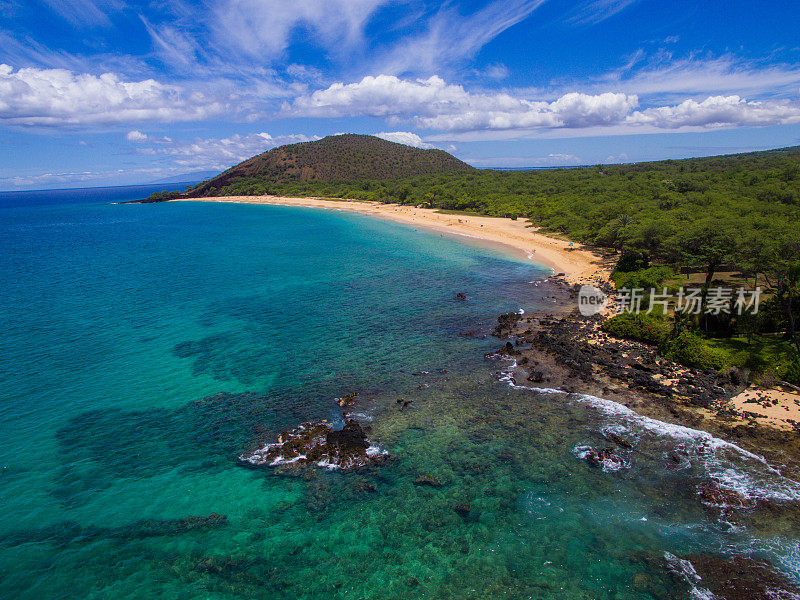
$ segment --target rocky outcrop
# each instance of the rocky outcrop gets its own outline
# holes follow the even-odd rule
[[[611,431],[604,431],[603,434],[606,439],[616,444],[621,447],[629,450],[633,448],[633,443],[624,438],[617,434]]]
[[[387,456],[387,452],[369,442],[363,429],[356,420],[348,419],[342,429],[334,430],[331,424],[324,421],[304,423],[289,432],[281,434],[276,442],[264,445],[239,456],[240,461],[244,466],[259,467],[287,467],[316,466],[325,468],[346,470],[359,468],[381,461]]]
[[[352,406],[355,402],[355,401],[358,396],[358,392],[356,391],[347,394],[341,397],[336,399],[337,404],[341,407],[345,407]]]
[[[618,471],[626,466],[625,460],[615,452],[613,448],[608,447],[600,449],[589,448],[583,449],[578,452],[578,456],[586,461],[591,465],[602,469],[603,471],[610,472]]]
[[[742,509],[753,508],[756,502],[735,490],[724,486],[714,479],[702,482],[697,485],[697,491],[702,503],[712,507]]]
[[[424,486],[433,487],[437,488],[442,486],[441,480],[430,474],[424,473],[419,475],[414,482],[416,486]]]
[[[730,378],[713,371],[685,367],[659,356],[657,348],[643,343],[613,338],[598,329],[600,316],[584,317],[572,315],[561,318],[541,318],[524,332],[513,313],[501,316],[496,331],[504,331],[509,335],[516,333],[517,339],[531,345],[534,354],[539,353],[544,361],[547,357],[565,372],[558,377],[547,371],[533,355],[528,380],[534,383],[546,383],[553,387],[561,386],[559,380],[576,380],[568,383],[574,386],[577,381],[592,386],[600,379],[614,380],[632,391],[642,392],[668,399],[677,398],[688,404],[701,408],[706,408],[729,397],[737,391],[737,385]]]
[[[708,554],[687,555],[682,561],[688,563],[696,574],[696,581],[689,581],[693,586],[707,590],[716,598],[724,600],[768,600],[796,598],[800,596],[800,589],[787,578],[775,570],[768,562],[743,556],[724,557]],[[681,577],[686,578],[683,573],[675,573]]]
[[[518,323],[522,318],[522,314],[515,312],[509,312],[498,317],[498,322],[492,334],[498,337],[503,337],[511,334]]]

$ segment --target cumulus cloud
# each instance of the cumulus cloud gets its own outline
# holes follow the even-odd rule
[[[650,125],[663,129],[675,129],[683,127],[695,127],[712,128],[716,127],[784,125],[800,122],[800,103],[785,100],[777,101],[748,101],[738,96],[711,96],[700,102],[690,99],[673,106],[654,107],[635,112],[626,119],[627,123],[638,125]]]
[[[298,97],[291,105],[285,105],[283,111],[285,115],[328,117],[367,116],[385,118],[389,123],[409,122],[420,128],[449,132],[560,130],[591,130],[598,133],[611,128],[633,132],[696,128],[780,125],[800,122],[800,103],[787,100],[749,101],[739,96],[710,96],[702,100],[688,99],[675,105],[653,106],[639,109],[638,95],[613,92],[592,94],[569,92],[552,101],[534,100],[508,93],[472,93],[457,85],[449,84],[436,75],[426,79],[409,80],[390,75],[367,76],[360,81],[351,84],[337,83],[308,95]]]
[[[225,169],[251,157],[281,145],[316,140],[317,136],[293,135],[273,136],[265,132],[244,135],[235,135],[225,138],[196,138],[192,140],[172,140],[165,137],[157,144],[137,149],[140,154],[166,157],[172,165],[187,169]]]
[[[224,106],[199,92],[188,93],[178,86],[166,85],[151,79],[127,82],[114,73],[106,73],[99,76],[77,73],[63,69],[22,68],[15,71],[10,65],[0,64],[0,121],[8,124],[26,126],[63,126],[96,125],[143,121],[180,121],[204,119],[223,112]]]
[[[133,142],[142,142],[148,139],[147,135],[137,130],[129,131],[126,137],[127,140]]]
[[[423,149],[429,149],[434,148],[434,146],[423,141],[420,136],[411,132],[399,131],[393,132],[384,132],[376,133],[375,136],[385,140]]]
[[[553,102],[533,101],[516,97],[506,93],[478,94],[468,92],[460,85],[448,84],[438,76],[416,80],[404,80],[392,75],[366,76],[359,82],[350,84],[336,83],[327,88],[296,99],[285,111],[293,115],[334,117],[364,115],[394,119],[409,119],[422,128],[452,131],[463,131],[479,129],[492,129],[581,127],[616,123],[625,118],[637,104],[637,97],[614,93],[591,95],[569,92]]]

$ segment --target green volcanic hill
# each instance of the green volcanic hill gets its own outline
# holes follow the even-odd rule
[[[241,180],[253,180],[274,184],[283,184],[291,182],[326,182],[364,180],[393,180],[435,174],[452,174],[470,172],[475,169],[444,151],[436,149],[419,149],[368,135],[346,134],[327,137],[317,141],[281,146],[242,162],[219,175],[196,186],[189,192],[190,196],[203,196]]]

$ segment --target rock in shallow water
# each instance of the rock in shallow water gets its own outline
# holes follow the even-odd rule
[[[590,465],[600,468],[605,472],[614,472],[629,466],[624,459],[624,458],[615,453],[614,449],[609,447],[598,449],[587,447],[579,447],[574,450],[578,457],[587,461]]]
[[[468,519],[470,515],[471,509],[469,502],[463,501],[457,503],[454,508],[455,512],[464,520]]]
[[[671,555],[665,556],[672,572],[687,581],[692,589],[692,597],[707,597],[726,600],[763,600],[792,599],[800,597],[800,588],[779,572],[768,562],[745,556],[726,557],[708,554],[693,554],[677,560]]]
[[[430,474],[424,473],[419,475],[415,480],[415,485],[420,486],[426,486],[433,487],[437,488],[442,486],[441,481],[436,477]]]
[[[265,466],[275,467],[287,465],[309,466],[313,465],[333,469],[356,469],[382,460],[389,454],[376,445],[371,445],[359,423],[349,418],[341,430],[334,430],[331,425],[325,422],[302,424],[290,432],[281,434],[276,443],[268,444],[239,456],[239,460],[246,466],[260,467]]]
[[[756,502],[733,489],[725,487],[715,480],[701,482],[697,487],[697,492],[702,502],[707,505],[711,506],[743,509],[755,507]]]

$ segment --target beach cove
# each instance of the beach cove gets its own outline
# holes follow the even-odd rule
[[[222,196],[182,199],[177,201],[259,204],[316,208],[356,212],[450,234],[469,237],[503,245],[521,252],[529,259],[562,275],[568,283],[597,284],[607,281],[610,271],[600,265],[601,256],[567,241],[540,234],[523,219],[518,220],[462,214],[449,214],[433,209],[402,205],[317,198],[295,198],[280,196]]]
[[[429,208],[394,204],[308,197],[297,198],[282,196],[220,196],[174,200],[179,201],[291,206],[355,212],[441,232],[497,244],[521,253],[528,259],[551,269],[566,286],[592,285],[608,291],[614,288],[610,278],[615,259],[602,256],[596,249],[592,249],[544,234],[527,220],[464,214],[452,214]],[[754,387],[740,390],[735,396],[725,398],[722,429],[713,424],[709,427],[716,435],[749,422],[764,428],[768,434],[772,429],[780,432],[793,431],[795,423],[800,423],[800,393],[795,390],[775,389],[762,389]],[[659,408],[649,412],[661,418],[678,418],[678,422],[703,427],[702,419],[709,416],[713,421],[717,413],[704,410],[691,410],[679,416]],[[598,339],[609,341],[609,336],[599,331],[596,322],[585,333],[585,341],[596,345]],[[650,407],[641,404],[638,398],[622,395],[617,399],[646,412]],[[577,301],[573,292],[569,302],[553,311],[558,315],[571,311]],[[613,314],[613,298],[603,312],[604,316]],[[629,348],[648,353],[641,345],[628,343]],[[519,329],[518,334],[530,328],[526,326]],[[586,390],[595,393],[602,387]],[[647,390],[640,386],[639,392]],[[784,445],[779,440],[777,446]]]

